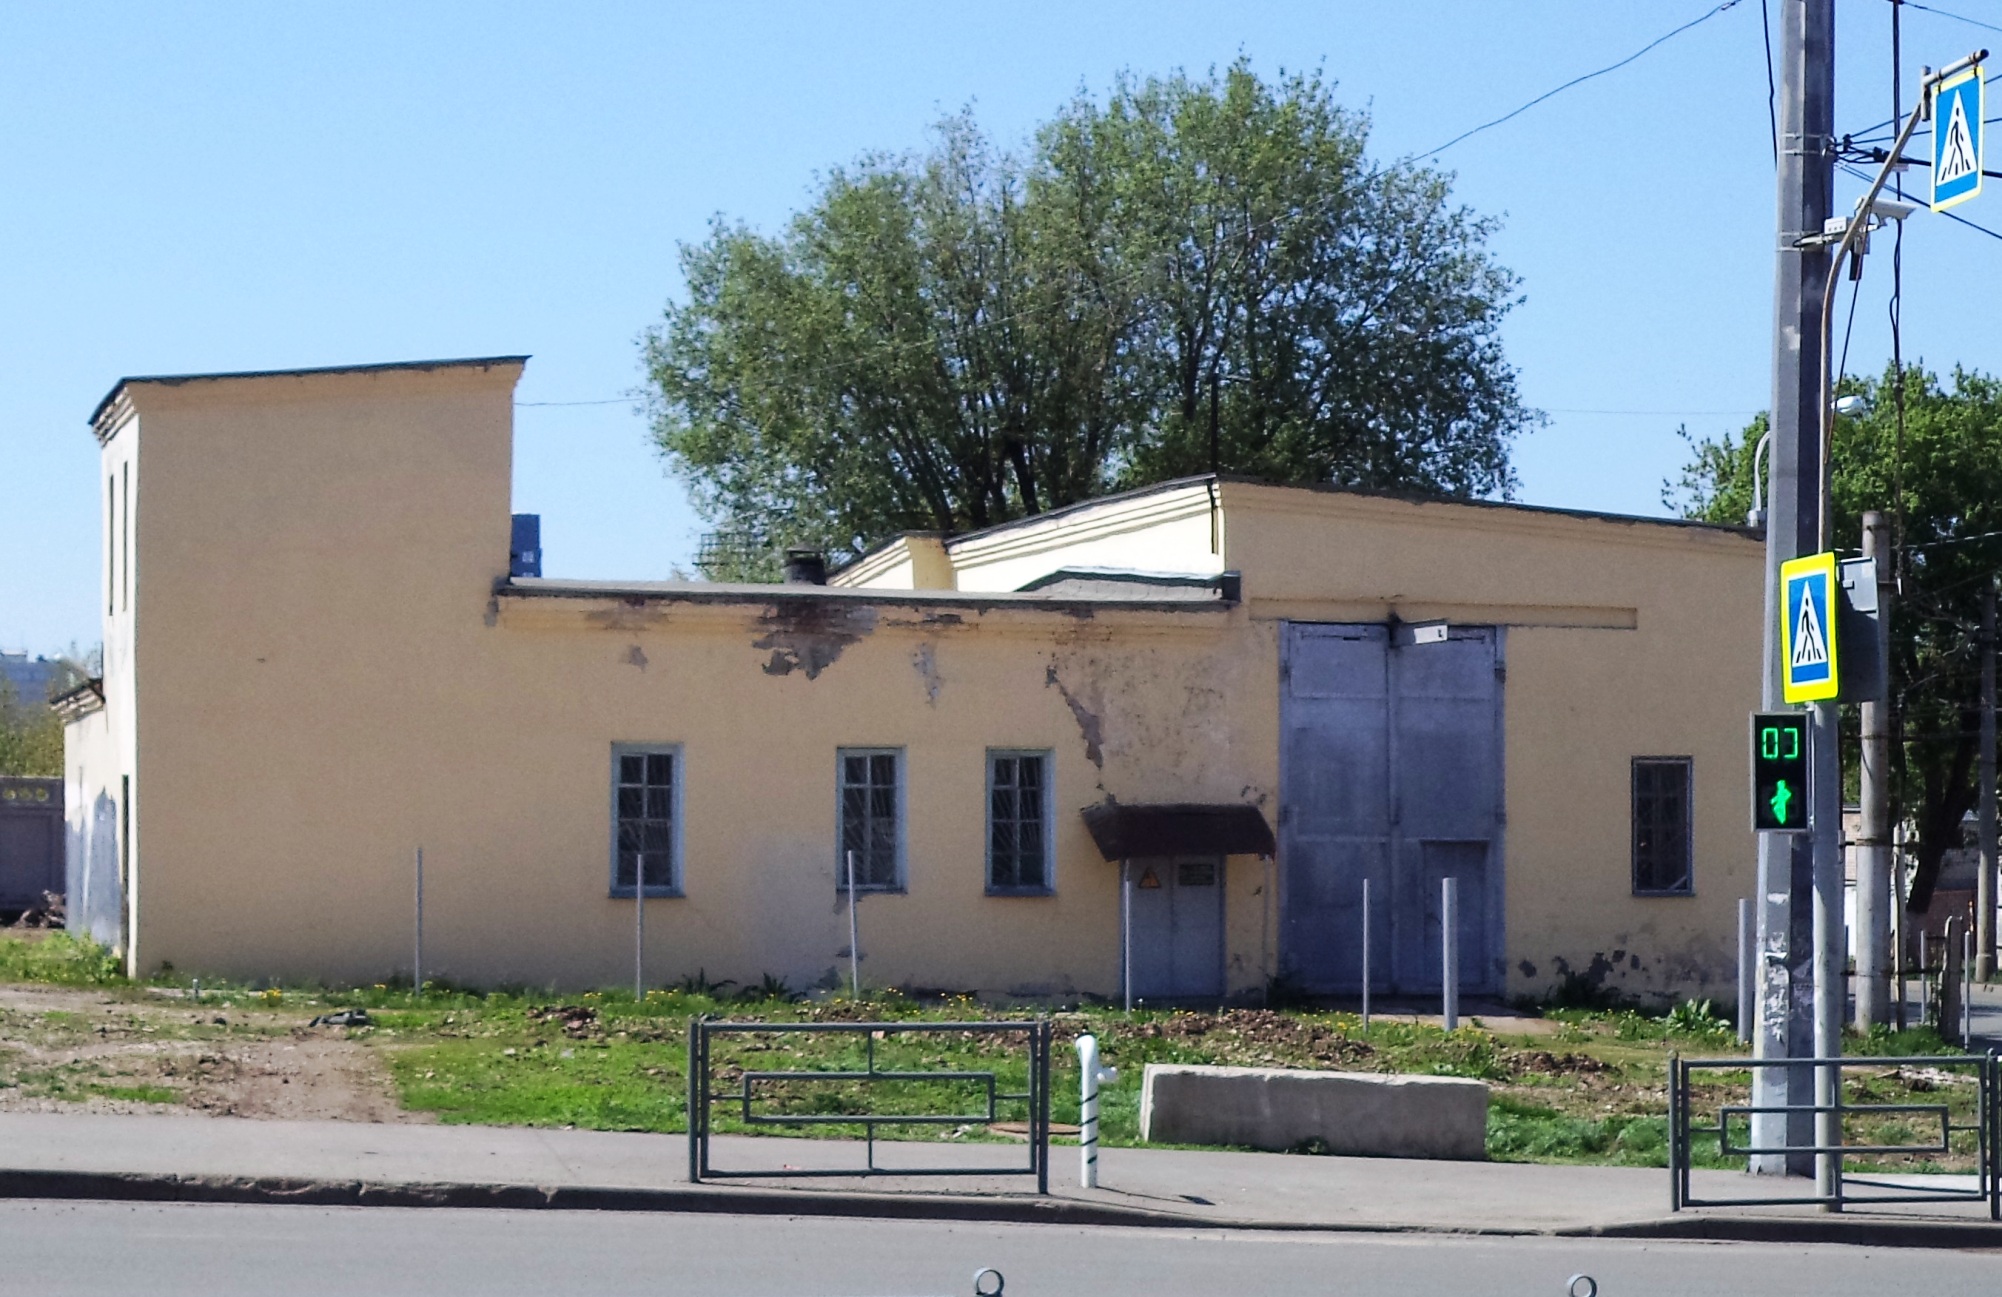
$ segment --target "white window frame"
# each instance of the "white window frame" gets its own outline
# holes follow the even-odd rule
[[[988,748],[984,754],[983,861],[985,893],[992,896],[1013,897],[1053,896],[1057,889],[1054,820],[1055,755],[1052,749],[1028,748]],[[1044,882],[1036,886],[997,886],[994,879],[993,824],[994,763],[997,758],[1038,759],[1042,763],[1043,777],[1041,791]]]
[[[896,766],[894,828],[894,879],[886,883],[857,882],[855,890],[859,893],[904,893],[907,889],[907,869],[908,765],[906,749],[898,746],[873,746],[869,747],[840,747],[836,753],[834,861],[837,895],[845,895],[848,889],[845,838],[845,764],[848,759],[887,756],[894,758]]]
[[[644,893],[647,898],[676,898],[684,896],[684,832],[683,793],[685,782],[685,764],[682,745],[678,743],[617,742],[612,744],[609,772],[609,808],[608,895],[615,899],[634,899],[636,885],[643,881],[643,871],[636,871],[635,885],[623,885],[619,882],[620,826],[619,792],[621,784],[621,758],[628,756],[669,755],[674,761],[670,800],[672,824],[670,844],[671,862],[669,884],[645,884]]]

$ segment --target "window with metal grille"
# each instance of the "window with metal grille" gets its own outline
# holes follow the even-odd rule
[[[613,856],[610,894],[615,897],[633,897],[636,881],[643,881],[646,896],[679,895],[678,850],[680,752],[676,747],[616,745],[613,754]]]
[[[1687,895],[1693,892],[1692,795],[1692,759],[1685,757],[1637,757],[1632,760],[1632,858],[1633,892],[1644,895]]]
[[[838,753],[840,787],[839,853],[836,860],[837,890],[847,890],[849,875],[849,854],[853,852],[853,877],[856,890],[896,890],[902,886],[901,749],[841,749]]]
[[[990,751],[988,755],[988,816],[987,887],[989,892],[1012,894],[1044,894],[1052,890],[1049,832],[1049,754],[1044,752]]]

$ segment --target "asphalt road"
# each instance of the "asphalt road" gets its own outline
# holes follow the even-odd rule
[[[992,1265],[1005,1275],[1007,1297],[1221,1294],[1231,1297],[1284,1293],[1457,1293],[1557,1297],[1576,1271],[1592,1274],[1602,1296],[1759,1293],[1760,1297],[1925,1292],[1929,1297],[1994,1292],[2002,1257],[1983,1253],[1737,1244],[1661,1243],[1342,1234],[1271,1234],[701,1215],[29,1202],[0,1202],[0,1294],[226,1297],[231,1294],[619,1294],[802,1297],[950,1297],[971,1292],[975,1269]]]

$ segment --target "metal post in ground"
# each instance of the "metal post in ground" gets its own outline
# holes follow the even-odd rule
[[[1890,811],[1892,747],[1887,666],[1875,697],[1863,700],[1860,709],[1860,825],[1856,845],[1855,938],[1856,974],[1854,1022],[1862,1030],[1891,1021],[1891,907],[1892,831]],[[1884,514],[1871,510],[1863,515],[1863,557],[1877,560],[1877,656],[1886,663],[1891,594],[1889,528]]]
[[[1933,1000],[1930,973],[1928,932],[1921,926],[1917,942],[1917,956],[1920,990],[1920,1020],[1922,1024],[1932,1021]]]
[[[1894,849],[1892,861],[1893,899],[1892,913],[1894,964],[1896,982],[1894,1027],[1901,1032],[1908,1027],[1908,972],[1910,957],[1907,922],[1906,859],[1907,836],[1905,826],[1900,823],[1894,831]]]
[[[1133,1012],[1133,985],[1132,914],[1133,892],[1130,860],[1121,860],[1121,907],[1122,983],[1124,1012],[1129,1015]]]
[[[1456,1030],[1458,1023],[1458,987],[1456,878],[1448,877],[1441,881],[1442,972],[1444,1030],[1450,1032]]]
[[[423,987],[424,888],[424,866],[423,849],[420,845],[415,852],[415,921],[413,963],[413,992],[421,994]]]
[[[1963,936],[1963,946],[1959,1041],[1964,1049],[1971,1041],[1972,1012],[1971,1007],[1972,991],[1974,983],[1974,958],[1975,936],[1971,930]]]
[[[859,921],[857,913],[858,894],[856,889],[855,862],[856,853],[850,849],[846,854],[847,904],[850,932],[849,957],[851,968],[851,998],[859,1002]]]
[[[1982,594],[1981,707],[1979,725],[1979,776],[1977,825],[1979,846],[1974,977],[1985,982],[1995,977],[1997,950],[1996,919],[1997,891],[1997,763],[1996,592],[1992,582]]]
[[[1752,900],[1742,897],[1737,903],[1738,919],[1737,964],[1737,1038],[1740,1043],[1747,1043],[1751,1037],[1756,998],[1754,992],[1756,977],[1755,946],[1755,928]]]
[[[636,1004],[644,1000],[644,875],[645,853],[635,853],[635,970],[634,993]]]
[[[1366,876],[1362,881],[1361,948],[1361,1025],[1366,1033],[1370,1025],[1371,957],[1370,884]]]
[[[1081,1070],[1080,1127],[1079,1141],[1081,1161],[1080,1184],[1084,1187],[1095,1187],[1098,1182],[1099,1094],[1101,1083],[1117,1079],[1117,1069],[1101,1066],[1096,1037],[1087,1033],[1076,1040]]]

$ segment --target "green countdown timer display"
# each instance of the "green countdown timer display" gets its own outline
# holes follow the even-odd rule
[[[1753,829],[1762,832],[1806,832],[1808,828],[1808,747],[1807,716],[1799,712],[1755,713],[1752,717],[1752,791]]]

